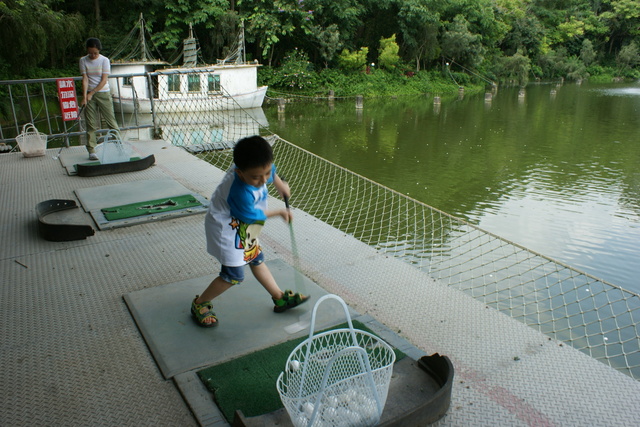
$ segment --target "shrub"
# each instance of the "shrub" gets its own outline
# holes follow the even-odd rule
[[[344,49],[341,53],[338,58],[338,62],[341,68],[347,71],[362,71],[366,69],[367,63],[367,58],[369,50],[367,47],[362,47],[357,51],[349,51],[348,49]]]
[[[519,49],[514,55],[507,57],[502,57],[498,62],[498,71],[500,74],[503,81],[516,83],[521,87],[525,86],[528,81],[531,68],[531,62],[529,58],[522,54]]]
[[[380,39],[380,44],[378,62],[380,67],[384,69],[391,70],[396,68],[400,61],[400,58],[398,54],[399,50],[399,46],[396,42],[396,36],[394,33],[392,36],[386,39],[384,37]]]
[[[260,72],[260,79],[261,83],[277,89],[302,91],[310,92],[315,90],[317,86],[317,74],[313,69],[312,65],[306,53],[297,49],[288,53],[283,60],[282,65],[278,68],[266,68]]]

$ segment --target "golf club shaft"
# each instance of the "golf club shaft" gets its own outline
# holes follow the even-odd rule
[[[86,104],[85,104],[81,106],[78,112],[77,119],[78,124],[80,124],[81,116],[86,106]],[[63,148],[67,148],[68,144],[68,138],[65,145],[61,147],[56,156],[56,158],[58,158]],[[72,125],[71,130],[73,127]]]
[[[301,274],[299,257],[295,235],[292,222],[289,220],[290,237],[291,239],[292,253],[294,264],[294,270],[295,279],[296,291],[303,292],[303,288],[304,286],[303,281],[299,274]],[[285,204],[287,210],[290,210],[289,197],[284,195],[283,197]]]

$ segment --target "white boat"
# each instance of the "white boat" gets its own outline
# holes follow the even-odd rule
[[[137,109],[137,113],[150,113],[153,107],[157,113],[191,112],[199,111],[245,109],[261,107],[267,90],[266,86],[257,87],[257,64],[234,64],[187,68],[164,69],[153,73],[152,81],[158,81],[152,98],[149,93],[148,78],[143,76],[119,77],[116,83],[112,77],[110,84],[115,110],[130,113]],[[149,64],[114,64],[112,66],[112,74],[137,74],[144,73]]]
[[[197,66],[197,53],[196,42],[190,27],[189,38],[185,39],[183,55],[185,65],[175,68],[167,68],[167,62],[150,59],[144,35],[144,22],[141,15],[140,22],[140,41],[142,57],[134,60],[113,60],[111,66],[112,77],[109,82],[115,110],[127,113],[149,113],[153,110],[157,113],[168,113],[244,109],[261,107],[267,90],[267,86],[257,86],[257,70],[260,65],[256,62],[247,63],[244,57],[244,35],[242,29],[239,37],[238,44],[232,55],[224,60],[219,60],[217,64]]]

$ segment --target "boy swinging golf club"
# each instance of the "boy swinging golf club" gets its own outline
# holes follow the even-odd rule
[[[244,279],[244,266],[248,263],[254,276],[270,295],[274,305],[274,311],[280,313],[306,302],[309,297],[289,290],[282,291],[264,262],[264,256],[258,242],[258,237],[267,218],[280,215],[286,222],[290,222],[292,218],[290,209],[267,210],[268,191],[266,185],[272,182],[282,198],[291,196],[289,186],[276,173],[271,145],[261,136],[252,136],[239,140],[233,150],[233,164],[212,196],[205,219],[205,229],[208,252],[219,260],[221,267],[220,273],[209,285],[204,292],[192,301],[191,312],[195,322],[200,326],[209,327],[218,325],[218,320],[213,310],[212,301],[232,286],[240,284]]]

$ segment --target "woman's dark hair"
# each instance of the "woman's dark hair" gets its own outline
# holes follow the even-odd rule
[[[239,140],[234,147],[233,156],[234,164],[241,170],[264,166],[273,163],[273,153],[271,145],[263,138],[259,136],[251,136]]]
[[[99,50],[102,50],[101,42],[100,41],[98,38],[88,38],[86,42],[86,48],[95,48]]]

